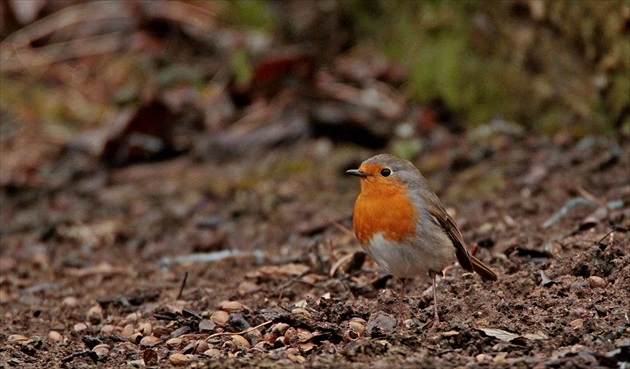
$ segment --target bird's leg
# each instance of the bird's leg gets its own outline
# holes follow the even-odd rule
[[[397,319],[399,328],[400,327],[404,327],[403,320],[403,307],[405,288],[405,283],[406,279],[404,278],[400,278],[401,284],[401,289],[399,295],[399,306],[398,319]]]
[[[439,324],[439,319],[437,301],[437,296],[436,281],[437,273],[429,270],[429,274],[432,279],[433,287],[434,310],[434,317],[432,325],[435,327]]]

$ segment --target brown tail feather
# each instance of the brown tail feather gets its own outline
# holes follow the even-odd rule
[[[472,262],[474,271],[485,281],[497,281],[497,275],[486,265],[478,259],[472,255],[469,255],[470,261]]]

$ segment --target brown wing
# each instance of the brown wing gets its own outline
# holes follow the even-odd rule
[[[433,206],[428,206],[427,210],[438,222],[452,241],[456,251],[456,256],[463,269],[470,272],[477,272],[483,280],[497,280],[497,276],[491,269],[476,258],[468,253],[461,233],[452,219],[440,205],[433,204]]]

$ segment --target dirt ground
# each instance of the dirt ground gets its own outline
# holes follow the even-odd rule
[[[270,151],[262,156],[219,164],[196,160],[189,155],[163,161],[110,169],[75,153],[61,152],[44,161],[22,185],[13,182],[2,186],[1,240],[2,249],[0,361],[3,368],[167,367],[180,365],[198,368],[271,367],[275,366],[357,368],[425,367],[446,368],[504,367],[541,368],[626,367],[630,358],[630,244],[627,232],[630,225],[630,144],[627,138],[587,138],[577,142],[558,142],[542,137],[516,137],[500,134],[486,147],[483,159],[461,158],[450,146],[429,147],[415,163],[421,168],[435,167],[428,177],[459,224],[468,243],[500,275],[498,282],[486,283],[455,266],[438,283],[441,325],[430,328],[433,308],[428,279],[410,282],[405,301],[405,329],[394,328],[398,281],[385,276],[363,253],[351,233],[351,210],[360,186],[342,173],[372,154],[349,146],[335,146],[322,139]],[[479,143],[466,136],[450,138],[464,153],[474,152]],[[217,260],[203,260],[210,254]]]

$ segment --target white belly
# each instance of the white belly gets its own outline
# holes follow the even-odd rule
[[[412,245],[398,243],[385,239],[381,233],[377,233],[371,239],[368,245],[363,245],[368,254],[377,262],[382,269],[396,277],[405,278],[409,278],[427,274],[429,270],[439,272],[447,266],[454,259],[455,251],[454,247],[446,235],[435,237],[430,241],[424,242],[416,242]]]

